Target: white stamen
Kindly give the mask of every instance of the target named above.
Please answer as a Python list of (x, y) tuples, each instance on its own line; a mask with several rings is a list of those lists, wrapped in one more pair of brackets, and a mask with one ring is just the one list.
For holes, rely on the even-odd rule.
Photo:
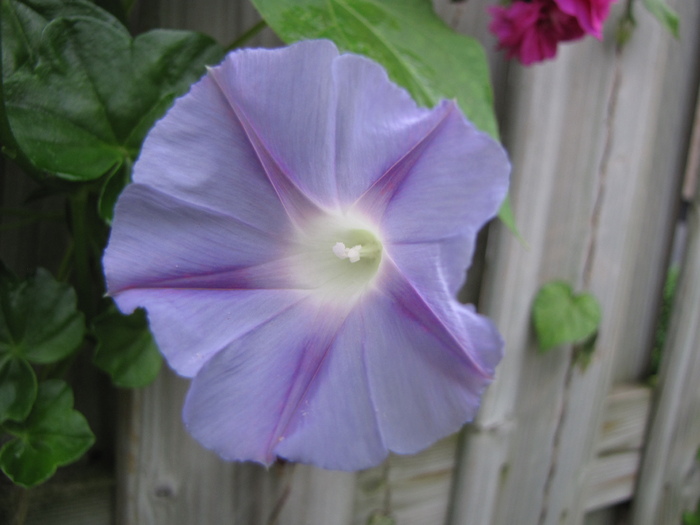
[(347, 248), (343, 242), (337, 242), (332, 249), (333, 253), (340, 259), (349, 259), (350, 263), (354, 263), (360, 260), (360, 255), (362, 247), (361, 245), (357, 245), (351, 248)]

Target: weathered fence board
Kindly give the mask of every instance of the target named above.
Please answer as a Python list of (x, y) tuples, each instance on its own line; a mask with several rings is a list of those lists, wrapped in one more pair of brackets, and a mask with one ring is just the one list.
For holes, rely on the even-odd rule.
[[(688, 217), (689, 229), (687, 250), (678, 284), (678, 289), (667, 343), (664, 350), (664, 362), (660, 376), (656, 402), (651, 424), (640, 478), (634, 503), (633, 524), (638, 525), (654, 525), (662, 523), (680, 523), (681, 511), (695, 509), (700, 489), (700, 394), (700, 295), (700, 192), (696, 192)], [(691, 151), (689, 169), (697, 171), (700, 167), (693, 160), (700, 152), (700, 144), (696, 143), (696, 149)], [(695, 133), (700, 137), (700, 119), (696, 119)], [(688, 174), (687, 180), (699, 176), (696, 171)]]

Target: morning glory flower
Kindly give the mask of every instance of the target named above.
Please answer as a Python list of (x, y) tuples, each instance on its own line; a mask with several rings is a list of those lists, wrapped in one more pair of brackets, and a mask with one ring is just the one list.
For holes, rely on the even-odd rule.
[(356, 470), (380, 463), (389, 452), (412, 453), (457, 430), (474, 416), (501, 356), (502, 341), (491, 321), (456, 301), (479, 229), (495, 214), (507, 190), (509, 164), (501, 146), (469, 124), (453, 101), (444, 101), (432, 109), (419, 108), (406, 92), (391, 82), (380, 65), (360, 56), (340, 53), (330, 41), (306, 41), (278, 50), (236, 50), (192, 87), (150, 131), (134, 168), (134, 180), (119, 198), (104, 264), (109, 293), (124, 313), (145, 306), (158, 345), (175, 372), (192, 380), (183, 411), (186, 427), (199, 442), (229, 460), (251, 460), (268, 465), (278, 457), (331, 469)]

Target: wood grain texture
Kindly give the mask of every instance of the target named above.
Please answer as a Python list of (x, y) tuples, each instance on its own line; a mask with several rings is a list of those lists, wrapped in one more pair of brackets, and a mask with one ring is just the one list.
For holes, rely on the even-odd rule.
[[(688, 242), (673, 308), (673, 314), (663, 360), (653, 417), (651, 423), (641, 475), (634, 500), (633, 521), (636, 525), (654, 525), (660, 523), (679, 523), (683, 510), (695, 509), (700, 492), (700, 461), (697, 456), (700, 446), (700, 354), (700, 192), (697, 192), (688, 217)], [(691, 150), (690, 159), (699, 153)], [(691, 169), (697, 169), (696, 165), (690, 162)]]
[(624, 384), (613, 387), (606, 400), (602, 424), (600, 429), (599, 438), (596, 444), (596, 455), (601, 456), (620, 451), (640, 450), (642, 448), (650, 409), (652, 391), (650, 386), (631, 384)]

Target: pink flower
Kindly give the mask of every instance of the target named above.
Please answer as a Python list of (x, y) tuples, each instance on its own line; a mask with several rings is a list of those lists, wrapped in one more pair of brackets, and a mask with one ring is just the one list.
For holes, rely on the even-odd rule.
[(603, 24), (609, 13), (611, 0), (517, 0), (507, 7), (490, 7), (489, 11), (493, 17), (489, 28), (499, 39), (499, 49), (506, 49), (508, 58), (516, 57), (525, 65), (552, 58), (556, 55), (556, 47), (559, 42), (574, 40), (582, 37), (588, 33), (601, 40)]
[(603, 24), (609, 13), (611, 0), (556, 0), (557, 5), (561, 11), (576, 18), (578, 22), (585, 32), (591, 34), (597, 38), (602, 40), (602, 30)]
[(531, 1), (516, 1), (508, 7), (493, 6), (487, 9), (493, 17), (489, 28), (497, 37), (499, 41), (498, 48), (507, 50), (507, 58), (517, 57), (520, 62), (526, 65), (552, 58), (556, 55), (556, 49), (559, 42), (582, 38), (586, 33), (586, 27), (579, 17), (560, 8), (560, 3), (566, 3), (568, 8), (593, 1), (608, 3), (608, 0), (535, 0)]

